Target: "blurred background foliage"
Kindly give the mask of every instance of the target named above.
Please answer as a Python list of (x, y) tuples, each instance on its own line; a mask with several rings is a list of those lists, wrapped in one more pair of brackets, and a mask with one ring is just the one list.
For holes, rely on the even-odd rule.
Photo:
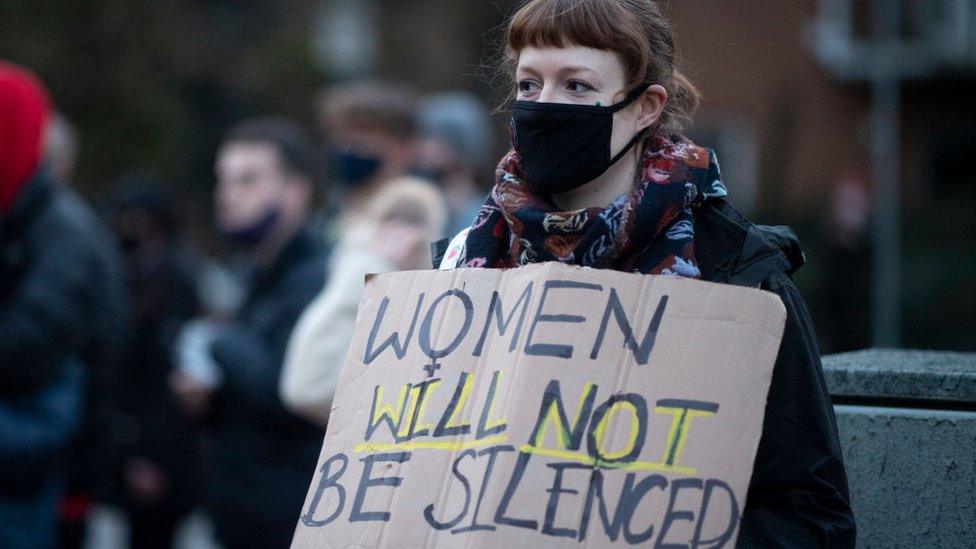
[[(213, 250), (209, 217), (214, 151), (225, 128), (244, 117), (272, 112), (287, 115), (316, 131), (315, 97), (327, 85), (358, 77), (379, 77), (404, 82), (423, 92), (457, 88), (477, 93), (493, 109), (506, 94), (490, 69), (502, 26), (515, 0), (162, 0), (5, 0), (0, 3), (0, 56), (33, 68), (48, 83), (58, 107), (79, 130), (80, 151), (74, 184), (95, 201), (122, 175), (135, 169), (161, 175), (177, 191), (192, 239)], [(845, 319), (831, 303), (846, 264), (830, 255), (835, 228), (830, 214), (834, 190), (845, 177), (870, 188), (867, 121), (870, 94), (865, 83), (831, 70), (817, 53), (818, 44), (810, 29), (821, 14), (822, 2), (762, 0), (745, 9), (735, 0), (686, 0), (666, 3), (675, 25), (683, 67), (704, 92), (705, 102), (690, 136), (717, 150), (736, 205), (760, 222), (793, 224), (806, 248), (809, 262), (797, 275), (818, 324), (824, 351), (843, 350), (836, 332), (858, 331), (854, 340), (867, 345), (868, 289), (860, 282), (864, 265), (850, 264), (850, 282), (862, 317)], [(971, 107), (976, 87), (972, 72), (945, 70), (904, 83), (901, 142), (902, 344), (909, 347), (976, 350), (976, 183), (971, 164), (976, 155), (976, 114)], [(505, 111), (495, 116), (500, 143), (507, 143)]]

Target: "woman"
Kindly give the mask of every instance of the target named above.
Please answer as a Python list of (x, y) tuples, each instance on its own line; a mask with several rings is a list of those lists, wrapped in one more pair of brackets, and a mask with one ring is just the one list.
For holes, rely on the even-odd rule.
[(363, 279), (366, 274), (402, 270), (422, 269), (432, 263), (427, 243), (442, 237), (447, 220), (447, 207), (441, 192), (432, 184), (424, 180), (411, 177), (398, 177), (385, 182), (369, 202), (359, 223), (351, 228), (333, 253), (330, 263), (330, 277), (324, 289), (303, 313), (290, 337), (279, 387), (282, 400), (291, 411), (323, 426), (327, 424), (333, 395), (353, 332), (359, 302), (363, 294)]
[(545, 260), (642, 273), (674, 275), (762, 288), (780, 295), (789, 314), (770, 389), (762, 435), (742, 521), (739, 546), (854, 546), (855, 528), (835, 423), (807, 310), (789, 275), (804, 262), (797, 240), (788, 227), (756, 227), (728, 205), (715, 154), (678, 134), (697, 104), (697, 91), (674, 67), (674, 43), (669, 24), (661, 9), (649, 0), (531, 0), (515, 13), (507, 29), (507, 56), (517, 89), (511, 124), (513, 148), (499, 163), (494, 187), (472, 227), (458, 235), (449, 246), (441, 266), (506, 268)]

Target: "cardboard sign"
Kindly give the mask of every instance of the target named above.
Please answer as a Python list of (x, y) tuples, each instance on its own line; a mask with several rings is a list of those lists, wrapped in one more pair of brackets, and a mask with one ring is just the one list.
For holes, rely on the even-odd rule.
[(466, 269), (385, 274), (370, 279), (360, 308), (355, 334), (345, 362), (320, 458), (297, 526), (293, 548), (378, 547), (545, 547), (561, 545), (607, 546), (652, 543), (663, 546), (717, 547), (734, 545), (761, 430), (766, 397), (787, 313), (778, 297), (765, 291), (677, 278), (646, 276), (545, 263), (511, 270)]

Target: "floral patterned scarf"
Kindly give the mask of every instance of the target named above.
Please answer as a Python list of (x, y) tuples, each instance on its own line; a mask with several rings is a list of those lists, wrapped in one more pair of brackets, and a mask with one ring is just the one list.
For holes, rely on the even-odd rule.
[(655, 136), (645, 147), (637, 180), (633, 188), (620, 196), (607, 206), (565, 211), (555, 206), (549, 197), (536, 195), (522, 179), (518, 155), (512, 150), (502, 159), (496, 170), (496, 182), (467, 236), (464, 255), (458, 266), (506, 268), (547, 261), (652, 274), (662, 274), (698, 278), (700, 274), (694, 252), (694, 220), (692, 208), (700, 206), (707, 198), (727, 196), (714, 152), (677, 135), (670, 137)]

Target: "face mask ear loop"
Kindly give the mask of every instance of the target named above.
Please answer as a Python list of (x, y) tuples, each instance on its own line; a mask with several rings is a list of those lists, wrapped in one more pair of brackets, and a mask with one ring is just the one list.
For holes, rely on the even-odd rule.
[[(650, 84), (646, 84), (632, 90), (624, 100), (612, 106), (612, 112), (615, 113), (637, 100), (650, 86)], [(637, 143), (646, 135), (650, 126), (639, 131), (621, 151), (610, 160), (608, 167), (613, 165), (618, 161)]]
[(620, 152), (611, 159), (607, 167), (611, 166), (621, 159), (628, 151), (646, 135), (648, 128), (645, 128), (637, 133)]
[(631, 91), (622, 101), (611, 106), (611, 111), (609, 112), (615, 113), (625, 108), (642, 96), (650, 86), (650, 84), (646, 85), (643, 85)]

